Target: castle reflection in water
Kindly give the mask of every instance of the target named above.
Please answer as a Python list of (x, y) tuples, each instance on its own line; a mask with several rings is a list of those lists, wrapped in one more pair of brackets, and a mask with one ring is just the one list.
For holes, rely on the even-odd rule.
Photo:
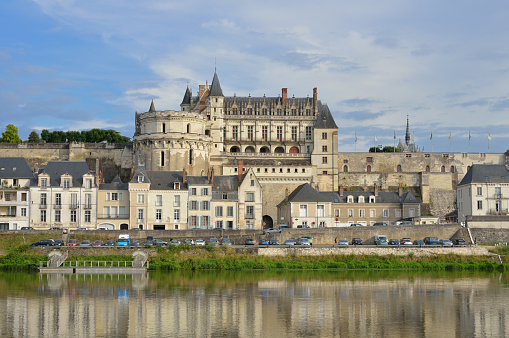
[(60, 337), (84, 336), (131, 337), (180, 336), (296, 337), (305, 336), (379, 337), (388, 336), (412, 337), (473, 336), (508, 336), (508, 310), (506, 306), (509, 299), (506, 276), (501, 274), (467, 275), (431, 275), (414, 273), (394, 275), (362, 275), (350, 276), (344, 273), (217, 273), (173, 273), (154, 275), (42, 275), (11, 278), (6, 274), (0, 275), (0, 336)]

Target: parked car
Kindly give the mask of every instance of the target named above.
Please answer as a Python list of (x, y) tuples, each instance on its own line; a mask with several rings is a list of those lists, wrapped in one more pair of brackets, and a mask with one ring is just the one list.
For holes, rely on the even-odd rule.
[(104, 242), (100, 240), (97, 240), (93, 242), (92, 245), (92, 246), (96, 247), (99, 246), (103, 246), (104, 244)]
[(284, 245), (295, 245), (297, 241), (295, 240), (297, 239), (291, 238), (289, 239), (287, 239), (284, 243)]
[(104, 245), (105, 246), (113, 246), (111, 247), (115, 246), (115, 241), (111, 240), (107, 240)]
[(26, 227), (21, 227), (20, 231), (21, 230), (34, 230), (34, 228), (32, 227), (28, 227), (24, 226)]
[(179, 246), (181, 244), (180, 240), (176, 239), (171, 239), (173, 240), (170, 240), (169, 244), (173, 246)]
[(417, 246), (417, 245), (420, 246), (424, 246), (425, 244), (426, 243), (422, 240), (416, 239), (418, 240), (414, 240), (413, 244)]
[(279, 243), (278, 239), (276, 238), (270, 238), (269, 241), (269, 245), (278, 245)]
[(154, 245), (154, 241), (152, 240), (147, 239), (143, 244), (143, 246), (152, 246)]
[(440, 244), (443, 246), (452, 247), (453, 245), (452, 241), (448, 239), (440, 239)]
[(273, 228), (267, 228), (269, 229), (264, 229), (264, 233), (280, 233), (281, 231), (281, 229)]
[(375, 226), (386, 226), (389, 225), (385, 222), (376, 222), (372, 225)]
[(354, 238), (353, 237), (352, 242), (351, 244), (354, 245), (362, 245), (362, 240), (359, 238)]
[(55, 246), (64, 246), (65, 244), (63, 240), (55, 240), (53, 244)]
[(308, 239), (308, 240), (310, 243), (310, 245), (313, 245), (313, 238), (310, 236), (303, 236), (300, 238), (304, 238)]
[(342, 238), (344, 239), (339, 239), (338, 244), (338, 245), (343, 246), (348, 246), (349, 244), (347, 240), (345, 239), (347, 238)]
[(138, 240), (133, 240), (130, 245), (132, 246), (130, 247), (141, 247), (141, 242)]
[(167, 246), (168, 244), (167, 242), (160, 239), (153, 239), (152, 243), (153, 243), (154, 246)]
[(263, 238), (259, 240), (259, 245), (269, 245), (269, 240), (265, 238)]
[(83, 240), (79, 245), (79, 247), (89, 247), (91, 246), (91, 242), (88, 240)]
[(300, 238), (297, 244), (298, 245), (311, 246), (311, 244), (307, 238), (301, 237), (303, 238)]
[(219, 246), (219, 240), (216, 238), (210, 238), (208, 244), (208, 245), (215, 246)]
[(88, 228), (86, 227), (81, 227), (79, 228), (75, 229), (77, 230), (88, 230)]
[(402, 221), (404, 222), (400, 222), (399, 225), (408, 225), (406, 226), (410, 225), (412, 225), (414, 224), (410, 221)]
[(454, 245), (459, 246), (465, 246), (468, 244), (464, 241), (466, 240), (460, 239), (455, 239), (454, 241)]
[(403, 245), (413, 245), (413, 243), (410, 238), (403, 238), (400, 240), (400, 244)]
[(426, 237), (424, 240), (425, 245), (439, 245), (440, 243), (438, 237)]
[(364, 226), (364, 224), (357, 223), (354, 223), (350, 224), (350, 226)]
[(388, 244), (388, 240), (386, 236), (382, 235), (376, 235), (375, 238), (375, 245), (386, 245)]
[(398, 239), (390, 239), (388, 243), (390, 245), (396, 246), (397, 244), (399, 247), (400, 243)]
[(41, 240), (37, 242), (33, 243), (30, 245), (31, 247), (46, 246), (53, 246), (54, 244), (54, 240), (50, 239), (45, 239), (47, 240)]
[(79, 242), (75, 239), (70, 239), (67, 244), (69, 246), (78, 246), (79, 244)]
[(205, 240), (201, 238), (200, 238), (196, 240), (195, 243), (196, 246), (205, 246)]
[(194, 240), (192, 239), (186, 239), (183, 241), (183, 245), (194, 245)]
[(50, 230), (63, 230), (63, 228), (59, 227), (54, 227), (50, 228)]
[(245, 245), (255, 245), (255, 243), (254, 239), (249, 238), (245, 240)]
[(302, 225), (297, 225), (297, 228), (308, 228), (308, 225), (304, 224), (300, 224)]
[(232, 244), (231, 245), (231, 240), (228, 238), (224, 238), (223, 240), (222, 238), (221, 245), (224, 246), (231, 246)]

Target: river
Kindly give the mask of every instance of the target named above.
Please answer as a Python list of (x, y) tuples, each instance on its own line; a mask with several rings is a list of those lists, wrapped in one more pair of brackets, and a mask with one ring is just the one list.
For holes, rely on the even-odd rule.
[(508, 337), (509, 330), (506, 326), (509, 312), (509, 280), (508, 273), (355, 271), (229, 272), (171, 272), (134, 275), (83, 275), (0, 273), (0, 337), (289, 337)]

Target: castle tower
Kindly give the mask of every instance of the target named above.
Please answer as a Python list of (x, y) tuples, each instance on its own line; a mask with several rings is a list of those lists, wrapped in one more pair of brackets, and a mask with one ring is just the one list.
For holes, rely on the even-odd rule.
[(210, 87), (207, 99), (207, 112), (206, 112), (208, 120), (207, 126), (205, 132), (206, 135), (210, 135), (213, 141), (210, 156), (219, 156), (223, 150), (224, 146), (224, 137), (223, 133), (224, 127), (224, 97), (216, 70)]

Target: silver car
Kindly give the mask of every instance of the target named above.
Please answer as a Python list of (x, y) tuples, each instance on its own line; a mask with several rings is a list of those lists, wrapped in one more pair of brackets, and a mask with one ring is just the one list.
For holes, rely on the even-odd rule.
[(297, 245), (310, 246), (311, 246), (311, 245), (310, 241), (306, 238), (300, 238), (297, 244)]
[(205, 246), (206, 243), (204, 239), (200, 238), (196, 240), (195, 243), (196, 246)]

